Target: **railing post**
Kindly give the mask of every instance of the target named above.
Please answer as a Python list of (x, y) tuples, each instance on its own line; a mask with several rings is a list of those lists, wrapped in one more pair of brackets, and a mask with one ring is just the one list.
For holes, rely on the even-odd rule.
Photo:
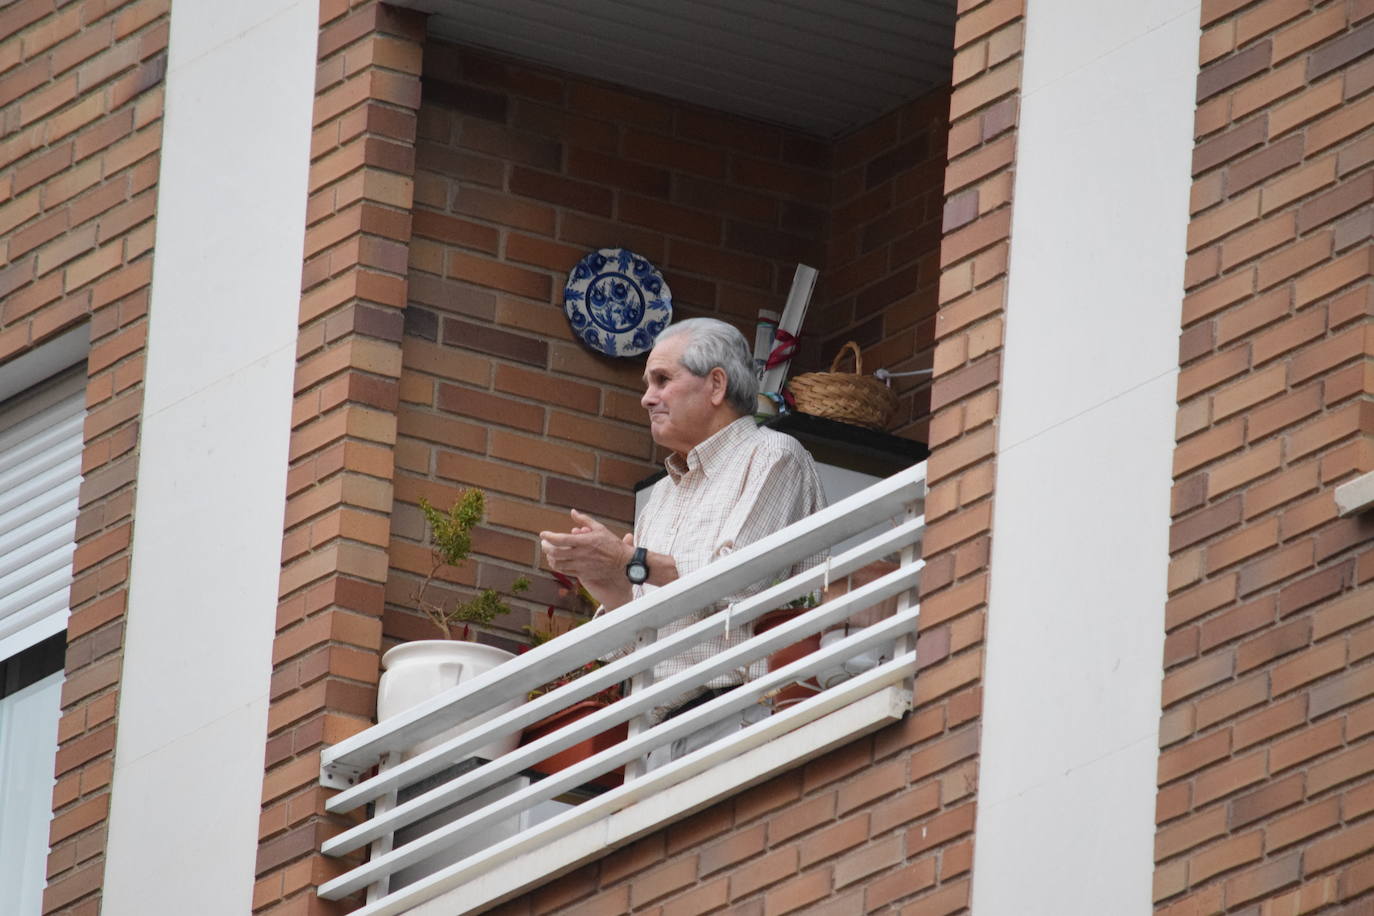
[[(653, 727), (650, 710), (630, 720), (628, 730), (628, 738), (633, 738)], [(630, 686), (630, 694), (646, 689), (653, 684), (654, 680), (652, 668), (648, 668), (631, 677)], [(625, 767), (625, 781), (630, 782), (644, 775), (646, 771), (647, 757), (639, 757), (627, 763)], [(635, 651), (640, 651), (657, 640), (657, 629), (647, 628), (639, 631), (636, 636)]]
[[(383, 874), (379, 880), (368, 886), (366, 901), (369, 905), (378, 902), (390, 893), (391, 874)], [(370, 844), (370, 858), (375, 859), (391, 851), (394, 845), (394, 832), (388, 832)], [(398, 790), (393, 790), (375, 800), (373, 804), (373, 817), (382, 815), (396, 806), (398, 798)], [(379, 773), (401, 762), (401, 753), (393, 751), (387, 754), (379, 765)]]
[[(894, 659), (914, 649), (916, 644), (916, 633), (912, 632), (901, 636), (895, 641)], [(924, 493), (920, 499), (906, 504), (903, 516), (904, 521), (911, 521), (924, 512)], [(903, 569), (917, 560), (916, 544), (909, 544), (900, 551), (900, 565)], [(897, 613), (902, 613), (910, 608), (915, 587), (902, 591), (897, 597)], [(903, 685), (908, 697), (908, 703), (914, 702), (915, 670), (914, 665)]]

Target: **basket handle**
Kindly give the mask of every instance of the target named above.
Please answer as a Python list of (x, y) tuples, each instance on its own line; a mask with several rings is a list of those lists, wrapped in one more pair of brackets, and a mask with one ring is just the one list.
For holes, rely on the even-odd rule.
[(855, 365), (855, 376), (863, 376), (861, 352), (859, 347), (855, 341), (849, 341), (838, 351), (831, 363), (830, 371), (834, 373), (838, 371), (839, 364), (847, 353), (852, 353)]

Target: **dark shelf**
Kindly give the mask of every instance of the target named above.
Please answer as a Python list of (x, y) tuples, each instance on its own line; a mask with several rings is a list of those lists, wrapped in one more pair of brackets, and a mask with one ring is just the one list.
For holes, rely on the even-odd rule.
[[(771, 419), (762, 425), (793, 436), (809, 451), (816, 462), (840, 467), (878, 477), (889, 477), (923, 460), (930, 454), (926, 443), (902, 438), (865, 428), (793, 411)], [(660, 470), (637, 483), (634, 489), (638, 491), (659, 481), (667, 472)]]
[(816, 461), (882, 477), (890, 476), (925, 459), (930, 454), (926, 443), (902, 438), (857, 426), (793, 411), (781, 415), (763, 424), (771, 428), (794, 436), (809, 450)]

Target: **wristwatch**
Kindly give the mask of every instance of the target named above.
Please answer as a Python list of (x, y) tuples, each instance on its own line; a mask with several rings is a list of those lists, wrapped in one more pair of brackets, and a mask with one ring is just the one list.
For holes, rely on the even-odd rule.
[(626, 576), (631, 583), (637, 585), (645, 583), (649, 576), (649, 568), (647, 562), (647, 550), (643, 547), (636, 547), (625, 569)]

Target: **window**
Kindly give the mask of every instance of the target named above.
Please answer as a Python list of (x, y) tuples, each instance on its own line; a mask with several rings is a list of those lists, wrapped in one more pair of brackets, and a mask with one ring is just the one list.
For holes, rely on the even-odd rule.
[(60, 632), (0, 663), (0, 812), (0, 887), (7, 888), (7, 895), (17, 889), (17, 897), (11, 899), (16, 916), (37, 916), (41, 913), (48, 847), (47, 838), (52, 805), (52, 791), (66, 636)]
[(84, 412), (86, 329), (81, 328), (0, 367), (0, 812), (0, 885), (16, 916), (38, 916), (42, 909), (62, 687), (72, 561), (79, 494)]

